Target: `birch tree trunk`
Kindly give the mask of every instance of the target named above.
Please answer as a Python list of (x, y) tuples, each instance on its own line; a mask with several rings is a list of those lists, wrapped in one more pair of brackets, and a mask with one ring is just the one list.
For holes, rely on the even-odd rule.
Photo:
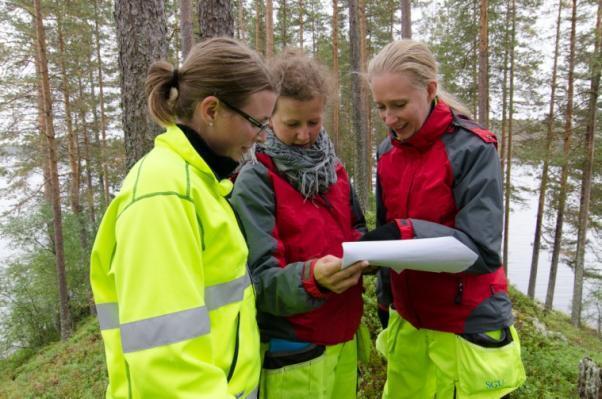
[(598, 108), (597, 104), (601, 74), (600, 49), (602, 46), (602, 29), (601, 25), (602, 11), (602, 0), (598, 0), (598, 7), (595, 34), (595, 44), (591, 62), (591, 75), (589, 103), (589, 108), (586, 131), (586, 159), (582, 177), (580, 203), (578, 222), (578, 233), (575, 266), (575, 274), (572, 305), (571, 320), (574, 326), (579, 326), (581, 322), (582, 296), (584, 273), (584, 263), (588, 224), (588, 217), (590, 206), (591, 191), (595, 148), (594, 144), (596, 128), (597, 114)]
[(554, 55), (551, 82), (551, 92), (550, 97), (549, 112), (546, 125), (547, 131), (544, 157), (540, 181), (538, 205), (532, 255), (531, 268), (529, 278), (528, 295), (531, 299), (535, 298), (535, 292), (538, 269), (539, 255), (541, 244), (542, 229), (546, 195), (549, 177), (549, 167), (551, 147), (554, 137), (556, 89), (557, 81), (557, 68), (559, 52), (562, 0), (559, 0), (556, 24), (556, 34)]
[(576, 14), (577, 0), (572, 0), (572, 12), (569, 51), (567, 102), (565, 122), (562, 166), (559, 197), (558, 203), (556, 225), (552, 255), (552, 259), (545, 304), (545, 310), (551, 310), (553, 305), (556, 277), (559, 260), (562, 241), (562, 234), (567, 193), (567, 186), (570, 148), (572, 136), (573, 101), (574, 83), (575, 48), (576, 26)]
[(45, 132), (48, 155), (48, 160), (50, 179), (49, 183), (51, 203), (53, 218), (53, 232), (56, 268), (59, 296), (59, 308), (60, 332), (61, 340), (66, 340), (72, 333), (72, 324), (69, 306), (67, 282), (65, 268), (65, 264), (60, 196), (60, 189), (58, 176), (57, 151), (53, 124), (52, 101), (49, 80), (48, 65), (46, 47), (46, 41), (41, 10), (40, 0), (34, 0), (34, 9), (36, 36), (37, 58), (39, 64), (41, 91), (43, 99), (42, 103), (45, 116)]
[(128, 171), (136, 161), (152, 148), (154, 137), (161, 131), (160, 127), (153, 122), (147, 111), (147, 104), (144, 86), (148, 69), (154, 61), (167, 58), (166, 22), (162, 0), (115, 0), (115, 14), (117, 35), (119, 51), (119, 63), (122, 107), (122, 122), (125, 135), (126, 164)]

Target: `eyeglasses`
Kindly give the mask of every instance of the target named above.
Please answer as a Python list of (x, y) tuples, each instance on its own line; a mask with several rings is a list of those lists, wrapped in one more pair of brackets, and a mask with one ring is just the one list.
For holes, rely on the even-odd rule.
[(223, 99), (218, 99), (220, 101), (233, 111), (237, 113), (248, 121), (252, 125), (258, 128), (260, 130), (256, 133), (258, 135), (269, 127), (269, 122), (267, 121), (263, 123), (260, 122), (256, 119), (245, 112), (235, 107)]

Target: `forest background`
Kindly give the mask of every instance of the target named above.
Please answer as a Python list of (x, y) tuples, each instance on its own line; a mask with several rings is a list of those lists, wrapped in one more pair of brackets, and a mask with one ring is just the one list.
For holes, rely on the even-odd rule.
[[(552, 252), (546, 299), (540, 306), (544, 313), (552, 309), (559, 262), (574, 270), (574, 281), (558, 282), (573, 285), (571, 323), (576, 326), (586, 323), (602, 334), (602, 272), (601, 261), (602, 185), (600, 150), (600, 101), (598, 97), (601, 62), (601, 0), (472, 0), (468, 1), (270, 0), (182, 0), (0, 1), (0, 165), (2, 213), (0, 232), (5, 243), (0, 259), (0, 359), (34, 351), (56, 340), (68, 340), (77, 324), (95, 314), (88, 281), (89, 253), (100, 218), (130, 166), (152, 147), (152, 138), (162, 130), (147, 117), (143, 86), (146, 71), (151, 62), (164, 57), (177, 66), (193, 43), (217, 34), (233, 35), (269, 58), (286, 47), (301, 47), (331, 68), (335, 85), (325, 124), (340, 157), (350, 173), (371, 224), (374, 218), (374, 149), (386, 135), (361, 76), (370, 57), (390, 41), (408, 36), (428, 43), (438, 60), (442, 84), (466, 103), (476, 120), (497, 133), (505, 187), (505, 232), (509, 231), (511, 207), (520, 206), (522, 193), (529, 192), (538, 197), (532, 256), (518, 265), (508, 262), (508, 233), (503, 240), (503, 259), (507, 268), (530, 268), (527, 295), (533, 299), (542, 249)], [(529, 185), (516, 185), (512, 171), (526, 164), (536, 170)]]

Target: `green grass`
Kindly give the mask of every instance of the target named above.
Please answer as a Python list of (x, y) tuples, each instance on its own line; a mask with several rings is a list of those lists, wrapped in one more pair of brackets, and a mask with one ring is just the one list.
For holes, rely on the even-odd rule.
[[(89, 318), (81, 324), (72, 338), (66, 341), (52, 344), (36, 352), (21, 350), (8, 359), (0, 361), (0, 398), (14, 399), (41, 398), (103, 398), (107, 381), (102, 343), (96, 320)], [(544, 313), (543, 308), (515, 290), (511, 290), (515, 311), (516, 325), (520, 335), (523, 351), (523, 358), (527, 372), (527, 381), (524, 386), (512, 394), (512, 398), (536, 399), (543, 398), (577, 398), (578, 363), (585, 356), (589, 356), (602, 365), (602, 342), (591, 329), (579, 329), (572, 326), (568, 317), (558, 312)], [(360, 366), (360, 389), (359, 398), (368, 399), (379, 398), (386, 376), (386, 363), (374, 352), (370, 362)], [(367, 290), (364, 320), (374, 338), (381, 329), (376, 313), (372, 276), (368, 277), (365, 283)], [(536, 325), (544, 326), (542, 331)]]

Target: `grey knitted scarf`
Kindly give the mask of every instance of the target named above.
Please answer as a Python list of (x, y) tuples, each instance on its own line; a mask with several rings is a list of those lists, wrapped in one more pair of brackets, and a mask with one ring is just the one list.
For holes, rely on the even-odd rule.
[(333, 145), (326, 131), (322, 128), (315, 143), (309, 148), (304, 148), (288, 145), (279, 140), (271, 130), (267, 129), (267, 140), (258, 146), (258, 151), (263, 152), (270, 156), (274, 162), (278, 171), (284, 175), (290, 184), (294, 187), (307, 199), (317, 194), (326, 192), (330, 186), (337, 182), (336, 167), (338, 160), (335, 154)]

